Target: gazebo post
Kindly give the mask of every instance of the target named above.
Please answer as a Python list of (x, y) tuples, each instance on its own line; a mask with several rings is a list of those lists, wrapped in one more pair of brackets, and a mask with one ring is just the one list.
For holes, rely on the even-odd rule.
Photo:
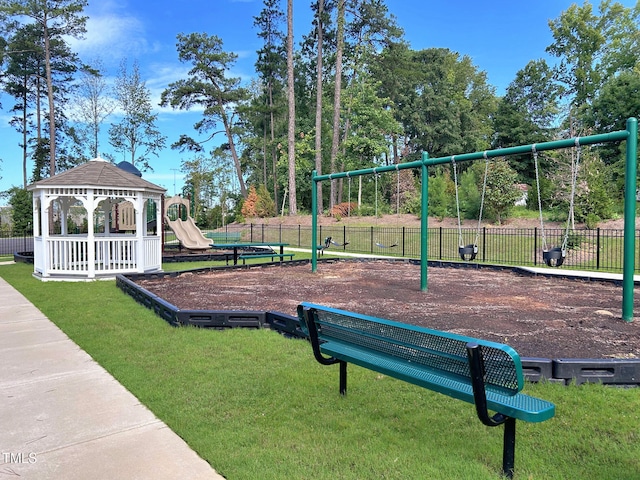
[(144, 234), (146, 230), (146, 224), (144, 216), (145, 211), (144, 208), (144, 199), (141, 191), (136, 197), (135, 207), (136, 219), (136, 237), (135, 259), (138, 273), (144, 273), (145, 267), (144, 263), (145, 263), (142, 253), (144, 249)]
[(95, 212), (94, 189), (90, 188), (87, 193), (85, 208), (87, 215), (88, 230), (87, 235), (87, 266), (88, 278), (91, 279), (95, 278), (95, 262), (96, 258), (95, 237), (95, 227), (94, 222)]

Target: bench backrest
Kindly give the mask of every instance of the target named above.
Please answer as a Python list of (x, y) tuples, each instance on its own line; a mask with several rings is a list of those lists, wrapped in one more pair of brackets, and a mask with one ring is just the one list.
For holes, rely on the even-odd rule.
[(308, 312), (309, 321), (314, 321), (317, 327), (319, 340), (323, 342), (336, 342), (354, 345), (378, 354), (387, 356), (451, 375), (461, 380), (470, 382), (469, 360), (467, 354), (467, 344), (474, 343), (479, 345), (483, 356), (485, 369), (485, 388), (513, 396), (524, 387), (524, 377), (520, 358), (514, 349), (506, 345), (383, 319), (304, 302), (297, 308), (303, 332), (308, 335), (309, 331), (304, 312)]

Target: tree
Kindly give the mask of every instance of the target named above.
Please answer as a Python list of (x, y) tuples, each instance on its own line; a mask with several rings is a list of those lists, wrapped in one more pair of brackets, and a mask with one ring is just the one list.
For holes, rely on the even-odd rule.
[(197, 219), (201, 218), (205, 206), (209, 206), (208, 197), (208, 191), (213, 181), (213, 171), (211, 163), (208, 159), (201, 156), (197, 156), (190, 160), (182, 160), (181, 170), (186, 174), (186, 183), (191, 187), (192, 195), (192, 207), (193, 217)]
[(486, 182), (485, 201), (485, 208), (488, 216), (493, 217), (499, 225), (506, 218), (513, 207), (515, 202), (519, 198), (520, 193), (516, 186), (517, 178), (517, 173), (509, 165), (505, 159), (497, 159), (489, 162)]
[[(4, 90), (16, 100), (10, 111), (14, 114), (9, 123), (23, 136), (20, 145), (22, 152), (22, 166), (23, 186), (26, 190), (28, 181), (27, 164), (29, 153), (29, 145), (34, 128), (32, 108), (40, 103), (40, 75), (42, 60), (41, 49), (37, 47), (40, 43), (40, 30), (34, 25), (25, 25), (24, 27), (16, 30), (8, 46), (9, 52), (7, 56), (8, 61), (4, 77)], [(39, 114), (35, 122), (40, 123)]]
[(249, 189), (249, 193), (243, 204), (241, 212), (244, 217), (249, 218), (257, 217), (262, 218), (269, 217), (275, 215), (275, 204), (271, 198), (268, 191), (264, 185), (260, 185), (257, 190), (252, 184)]
[(288, 168), (289, 190), (289, 215), (297, 215), (296, 169), (295, 144), (295, 102), (294, 79), (293, 44), (293, 0), (287, 0), (287, 86), (289, 110), (288, 123)]
[[(268, 116), (268, 121), (262, 122), (263, 136), (264, 140), (262, 149), (263, 163), (263, 182), (267, 186), (267, 157), (271, 155), (271, 170), (273, 185), (274, 202), (278, 205), (278, 196), (279, 188), (277, 174), (277, 156), (278, 152), (276, 138), (276, 115), (282, 110), (284, 87), (284, 80), (286, 76), (286, 58), (285, 36), (278, 27), (285, 18), (284, 13), (279, 9), (277, 0), (263, 0), (264, 8), (258, 17), (254, 17), (254, 26), (259, 27), (258, 36), (263, 39), (263, 46), (257, 53), (256, 70), (259, 75), (266, 90), (266, 96), (260, 105), (266, 104)], [(268, 131), (269, 137), (269, 142), (266, 141)]]
[[(336, 35), (337, 39), (336, 54), (336, 61), (334, 87), (333, 116), (333, 128), (332, 143), (330, 157), (330, 170), (332, 173), (336, 171), (336, 162), (340, 140), (340, 135), (341, 127), (340, 123), (343, 65), (344, 41), (345, 19), (345, 0), (338, 0), (337, 17), (337, 30)], [(331, 181), (330, 202), (331, 209), (337, 203), (337, 195), (335, 183)]]
[[(559, 100), (562, 89), (553, 78), (553, 71), (543, 59), (529, 62), (523, 69), (516, 73), (516, 77), (507, 87), (505, 96), (499, 101), (493, 124), (495, 131), (492, 144), (492, 148), (502, 148), (512, 146), (539, 143), (552, 140), (556, 131), (555, 125), (560, 111)], [(522, 181), (529, 183), (535, 176), (534, 167), (531, 155), (511, 157), (510, 163), (517, 171)]]
[(547, 52), (559, 58), (560, 62), (556, 69), (556, 79), (564, 85), (574, 107), (581, 109), (592, 102), (604, 81), (621, 71), (631, 69), (638, 61), (639, 32), (638, 23), (640, 8), (631, 9), (609, 0), (603, 0), (600, 4), (598, 13), (593, 11), (593, 6), (587, 1), (581, 6), (573, 4), (556, 19), (548, 22), (555, 42), (547, 47)]
[[(324, 9), (324, 0), (318, 0), (316, 16), (315, 20), (317, 33), (316, 79), (316, 98), (315, 121), (315, 170), (318, 175), (322, 174), (322, 119), (323, 97), (323, 47), (325, 10)], [(323, 209), (322, 182), (316, 183), (317, 197), (317, 213), (321, 214)]]
[(468, 56), (460, 58), (458, 54), (442, 48), (435, 48), (411, 52), (406, 45), (391, 45), (386, 53), (385, 65), (390, 69), (383, 77), (383, 86), (395, 108), (396, 119), (403, 125), (406, 149), (412, 153), (427, 151), (433, 157), (482, 150), (489, 146), (493, 129), (490, 120), (496, 110), (496, 101), (493, 89), (486, 83), (486, 74), (477, 70)]
[(149, 155), (158, 156), (159, 151), (165, 146), (166, 139), (156, 127), (157, 114), (152, 113), (152, 107), (150, 99), (150, 92), (141, 79), (137, 62), (133, 63), (132, 71), (128, 72), (126, 60), (122, 60), (120, 67), (120, 72), (115, 82), (114, 93), (117, 102), (124, 115), (119, 123), (112, 123), (109, 129), (109, 141), (116, 151), (121, 153), (125, 159), (134, 165), (138, 164), (138, 168), (143, 171), (151, 169), (149, 162)]
[(78, 81), (78, 87), (75, 98), (75, 113), (77, 121), (82, 124), (81, 131), (86, 134), (89, 153), (89, 158), (98, 158), (100, 153), (99, 146), (99, 137), (101, 126), (106, 119), (114, 110), (116, 105), (110, 96), (107, 84), (101, 73), (102, 65), (101, 61), (98, 59), (93, 62), (93, 67), (88, 67), (84, 68)]
[[(216, 36), (211, 36), (205, 33), (193, 33), (188, 35), (179, 34), (177, 48), (179, 60), (184, 63), (190, 63), (192, 67), (187, 78), (172, 83), (163, 92), (161, 98), (161, 106), (170, 105), (173, 109), (188, 110), (199, 105), (203, 110), (203, 118), (193, 126), (199, 134), (208, 133), (208, 137), (202, 142), (185, 135), (172, 145), (173, 148), (185, 149), (198, 152), (202, 150), (202, 144), (211, 139), (218, 133), (225, 133), (227, 141), (226, 145), (232, 156), (242, 196), (246, 198), (247, 192), (243, 176), (242, 166), (237, 151), (235, 137), (237, 133), (237, 127), (234, 123), (235, 108), (248, 97), (247, 91), (239, 86), (240, 79), (225, 76), (235, 62), (237, 55), (222, 51), (222, 40)], [(223, 122), (223, 131), (210, 131), (216, 128), (217, 122)]]
[(21, 28), (23, 18), (27, 18), (41, 29), (43, 42), (45, 77), (49, 111), (49, 174), (53, 176), (56, 172), (56, 108), (54, 78), (54, 69), (52, 51), (56, 42), (64, 44), (67, 37), (80, 38), (86, 31), (85, 25), (87, 17), (81, 15), (88, 3), (87, 0), (9, 0), (0, 5), (0, 14), (7, 15), (14, 19), (8, 26), (12, 30)]
[(25, 189), (17, 187), (13, 187), (6, 192), (9, 197), (9, 203), (12, 208), (12, 216), (13, 230), (17, 232), (29, 229), (32, 225), (33, 211), (32, 194)]

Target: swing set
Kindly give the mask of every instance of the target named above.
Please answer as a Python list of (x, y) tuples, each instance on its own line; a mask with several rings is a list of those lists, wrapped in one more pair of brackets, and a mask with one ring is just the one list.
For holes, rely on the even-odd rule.
[[(317, 207), (318, 198), (316, 186), (318, 182), (340, 178), (368, 175), (405, 169), (421, 169), (421, 240), (420, 255), (421, 291), (427, 291), (428, 223), (428, 167), (456, 162), (471, 161), (531, 153), (537, 163), (537, 152), (576, 147), (578, 153), (580, 146), (626, 141), (625, 159), (626, 163), (625, 178), (623, 259), (622, 304), (622, 318), (626, 321), (633, 321), (634, 274), (635, 270), (635, 229), (638, 122), (636, 118), (629, 118), (626, 123), (626, 130), (553, 141), (530, 145), (525, 145), (430, 159), (427, 152), (423, 152), (421, 160), (393, 165), (320, 175), (314, 170), (312, 174), (312, 247), (316, 245), (318, 228)], [(548, 266), (560, 266), (565, 259), (569, 233), (569, 224), (573, 207), (571, 200), (567, 232), (561, 246), (550, 248), (546, 245), (546, 238), (543, 239), (543, 259)], [(317, 271), (317, 252), (315, 248), (311, 248), (312, 254), (311, 263), (313, 272)], [(577, 168), (573, 168), (572, 177), (572, 199), (575, 193), (575, 185), (577, 177)], [(474, 244), (470, 244), (472, 252), (477, 249), (477, 239)], [(470, 245), (465, 245), (460, 241), (460, 247), (466, 248)], [(537, 173), (537, 184), (539, 187), (539, 178)]]

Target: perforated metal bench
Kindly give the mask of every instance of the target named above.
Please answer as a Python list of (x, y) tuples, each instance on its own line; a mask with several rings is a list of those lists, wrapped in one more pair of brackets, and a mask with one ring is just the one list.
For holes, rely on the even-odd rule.
[[(520, 393), (525, 383), (521, 361), (515, 350), (506, 345), (396, 322), (308, 303), (298, 305), (298, 314), (303, 332), (308, 335), (316, 360), (324, 365), (340, 364), (340, 393), (345, 396), (347, 389), (347, 363), (352, 363), (377, 372), (474, 404), (478, 417), (483, 424), (492, 427), (504, 424), (503, 455), (503, 474), (509, 478), (513, 476), (515, 453), (516, 420), (539, 422), (552, 418), (555, 413), (555, 404)], [(497, 413), (490, 415), (489, 410)]]

